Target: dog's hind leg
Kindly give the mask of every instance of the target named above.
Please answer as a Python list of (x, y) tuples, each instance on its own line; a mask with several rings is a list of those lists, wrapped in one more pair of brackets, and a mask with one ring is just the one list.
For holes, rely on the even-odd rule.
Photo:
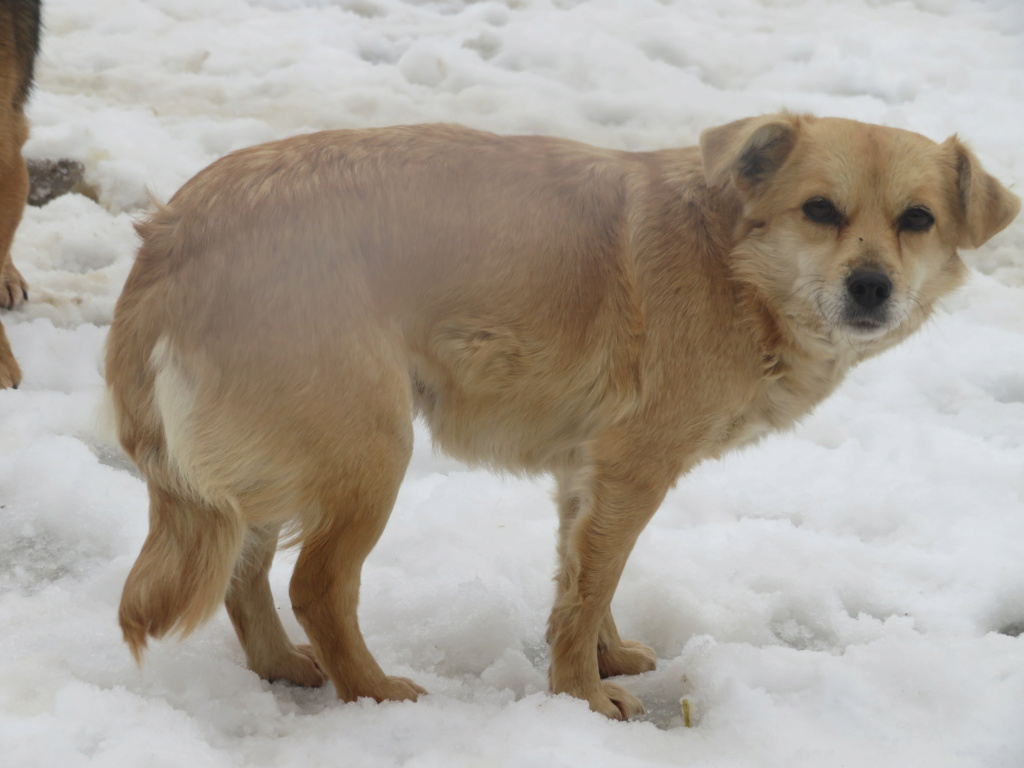
[[(597, 656), (601, 678), (623, 675), (633, 675), (656, 669), (656, 654), (651, 648), (637, 641), (622, 639), (619, 634), (610, 607), (605, 612), (598, 635)], [(580, 512), (581, 496), (586, 494), (586, 489), (577, 487), (571, 474), (559, 476), (555, 497), (559, 513), (558, 556), (560, 568), (564, 567), (569, 546), (569, 536)], [(556, 602), (562, 598), (563, 580), (557, 580), (559, 590)]]
[(347, 413), (347, 423), (323, 427), (340, 436), (334, 440), (330, 456), (323, 455), (319, 484), (319, 508), (314, 519), (304, 521), (301, 549), (289, 588), (294, 612), (312, 642), (319, 664), (335, 685), (338, 697), (349, 702), (365, 696), (378, 700), (414, 700), (426, 691), (408, 679), (386, 676), (366, 646), (359, 627), (357, 610), (362, 564), (384, 530), (411, 454), (412, 436), (407, 378), (398, 378), (394, 392), (383, 377), (366, 385), (374, 391), (360, 396), (354, 383), (348, 391), (352, 403), (362, 403)]
[(243, 550), (235, 564), (233, 575), (225, 600), (227, 610), (246, 655), (249, 668), (268, 681), (285, 680), (304, 686), (321, 686), (327, 679), (316, 663), (312, 647), (308, 645), (295, 646), (288, 638), (274, 604), (268, 576), (277, 546), (279, 526), (262, 527), (248, 526)]
[(124, 638), (136, 660), (140, 661), (149, 637), (159, 638), (173, 631), (187, 635), (210, 617), (224, 599), (235, 563), (242, 548), (244, 529), (239, 513), (229, 505), (222, 506), (162, 487), (149, 479), (150, 510), (149, 532), (139, 556), (129, 574), (122, 595), (119, 618)]

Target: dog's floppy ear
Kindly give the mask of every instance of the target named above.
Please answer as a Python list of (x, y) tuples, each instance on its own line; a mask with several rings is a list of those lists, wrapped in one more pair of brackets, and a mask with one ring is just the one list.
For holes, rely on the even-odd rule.
[(957, 176), (956, 193), (961, 213), (958, 246), (964, 248), (977, 248), (1003, 229), (1015, 218), (1021, 207), (1020, 199), (984, 170), (972, 152), (954, 135), (942, 145), (953, 155)]
[(782, 114), (743, 119), (720, 127), (705, 130), (700, 136), (700, 147), (706, 182), (709, 187), (715, 187), (730, 179), (741, 191), (747, 191), (768, 177), (782, 166), (795, 144), (798, 128), (798, 117)]

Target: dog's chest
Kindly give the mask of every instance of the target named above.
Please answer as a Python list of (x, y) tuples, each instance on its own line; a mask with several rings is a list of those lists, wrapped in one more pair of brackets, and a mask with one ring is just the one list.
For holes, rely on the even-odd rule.
[(733, 422), (725, 438), (725, 449), (751, 444), (774, 432), (791, 428), (831, 393), (842, 380), (854, 361), (842, 357), (818, 359), (791, 356), (780, 357), (767, 372), (753, 397)]

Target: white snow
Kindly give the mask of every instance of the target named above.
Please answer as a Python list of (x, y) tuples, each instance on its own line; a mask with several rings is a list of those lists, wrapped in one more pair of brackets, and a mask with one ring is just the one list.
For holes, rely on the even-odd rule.
[[(626, 682), (648, 705), (644, 722), (609, 723), (575, 700), (547, 695), (544, 627), (553, 589), (555, 515), (548, 482), (500, 478), (434, 455), (423, 432), (388, 530), (365, 569), (361, 616), (369, 644), (388, 672), (412, 677), (432, 692), (418, 703), (339, 703), (330, 687), (314, 691), (263, 682), (250, 672), (224, 613), (188, 640), (155, 643), (141, 672), (132, 663), (115, 622), (120, 589), (146, 532), (146, 489), (125, 459), (105, 444), (96, 420), (103, 339), (136, 242), (131, 224), (151, 193), (163, 199), (212, 159), (245, 145), (316, 129), (449, 120), (504, 133), (539, 132), (635, 150), (693, 144), (702, 128), (782, 107), (908, 127), (940, 140), (954, 131), (970, 141), (989, 171), (1022, 193), (1024, 159), (1024, 2), (1006, 0), (46, 0), (46, 30), (26, 156), (81, 160), (100, 202), (73, 195), (27, 211), (12, 254), (31, 285), (31, 303), (2, 318), (26, 377), (20, 390), (0, 393), (0, 766), (32, 766), (244, 766), (459, 767), (642, 766), (1019, 768), (1024, 765), (1024, 323), (1024, 216), (970, 260), (973, 280), (918, 337), (862, 367), (797, 430), (698, 469), (680, 482), (639, 542), (614, 602), (621, 630), (657, 649), (659, 669)], [(286, 604), (292, 552), (280, 552), (272, 581), (290, 633), (302, 635)], [(692, 701), (696, 726), (684, 728), (679, 701)]]

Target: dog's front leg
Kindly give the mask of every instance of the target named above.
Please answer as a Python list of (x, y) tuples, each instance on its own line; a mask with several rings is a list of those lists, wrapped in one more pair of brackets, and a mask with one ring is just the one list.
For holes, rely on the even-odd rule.
[[(17, 306), (27, 299), (27, 284), (11, 261), (9, 252), (14, 235), (21, 218), (28, 192), (28, 176), (25, 163), (20, 154), (20, 143), (0, 142), (0, 242), (0, 308), (9, 309)], [(21, 380), (21, 373), (2, 326), (0, 326), (0, 389), (17, 386)]]
[(26, 165), (20, 154), (20, 144), (8, 141), (0, 143), (0, 308), (9, 309), (17, 307), (27, 299), (27, 283), (11, 261), (10, 250), (16, 231), (24, 210), (29, 189), (29, 179)]
[(610, 616), (610, 604), (624, 566), (638, 536), (661, 502), (671, 482), (668, 473), (653, 473), (648, 466), (641, 472), (621, 461), (595, 462), (585, 489), (578, 492), (578, 507), (563, 536), (561, 565), (558, 577), (558, 595), (549, 620), (548, 635), (552, 648), (549, 682), (553, 693), (566, 693), (587, 700), (592, 709), (614, 719), (626, 719), (644, 713), (641, 702), (620, 685), (601, 680), (597, 650), (603, 629)]
[[(656, 669), (656, 654), (651, 648), (640, 642), (622, 639), (619, 634), (610, 607), (603, 617), (598, 639), (597, 654), (599, 670), (602, 678), (623, 675), (633, 675)], [(555, 498), (559, 513), (559, 533), (557, 549), (560, 571), (565, 561), (569, 547), (570, 535), (581, 508), (582, 500), (588, 496), (589, 476), (586, 472), (568, 471), (558, 474)], [(561, 580), (558, 579), (559, 595), (561, 594)]]

